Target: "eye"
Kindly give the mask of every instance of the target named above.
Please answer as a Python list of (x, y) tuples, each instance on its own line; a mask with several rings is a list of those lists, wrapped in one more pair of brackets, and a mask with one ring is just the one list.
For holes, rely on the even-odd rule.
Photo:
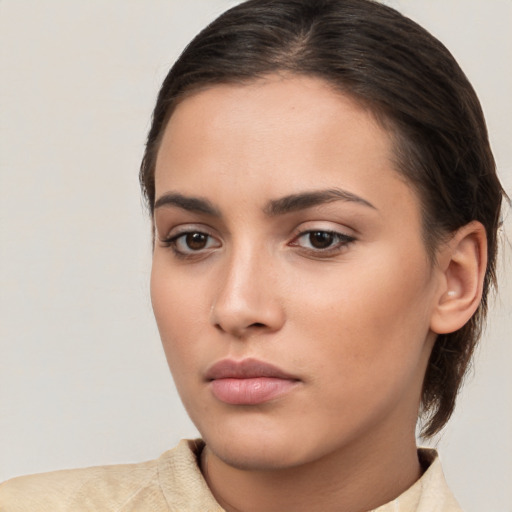
[(189, 231), (173, 235), (162, 241), (165, 246), (170, 247), (177, 256), (186, 257), (202, 254), (210, 250), (221, 246), (220, 242), (212, 236), (206, 233), (199, 231)]
[(187, 250), (196, 251), (201, 250), (207, 248), (210, 241), (209, 239), (210, 237), (206, 234), (198, 232), (194, 233), (189, 233), (179, 236), (175, 241), (176, 246), (180, 246), (182, 249), (186, 248)]
[(330, 247), (334, 243), (336, 239), (336, 235), (334, 233), (325, 231), (311, 231), (306, 235), (306, 239), (310, 246), (316, 249), (326, 249)]
[(303, 248), (311, 252), (318, 253), (327, 253), (329, 254), (340, 250), (355, 240), (355, 237), (334, 231), (328, 230), (308, 230), (299, 234), (289, 245)]

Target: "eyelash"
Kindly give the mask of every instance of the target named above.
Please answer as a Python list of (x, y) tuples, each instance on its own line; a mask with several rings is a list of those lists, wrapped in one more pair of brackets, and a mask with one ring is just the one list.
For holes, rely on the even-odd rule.
[(302, 238), (309, 237), (309, 242), (311, 242), (311, 236), (316, 234), (319, 235), (332, 237), (333, 241), (337, 242), (333, 245), (323, 248), (314, 248), (301, 247), (314, 256), (321, 257), (326, 257), (337, 254), (347, 247), (357, 239), (355, 237), (335, 231), (326, 229), (311, 229), (305, 231), (299, 232), (292, 241), (287, 245), (300, 247), (298, 241)]
[[(300, 247), (310, 255), (318, 257), (328, 257), (338, 254), (356, 240), (355, 237), (335, 231), (326, 229), (311, 229), (298, 232), (288, 246), (295, 247)], [(175, 234), (165, 239), (161, 240), (162, 246), (171, 249), (176, 257), (183, 259), (192, 259), (202, 257), (209, 251), (216, 248), (221, 247), (220, 242), (212, 247), (210, 243), (217, 239), (208, 233), (198, 230), (190, 230)], [(304, 247), (299, 244), (300, 239), (308, 237), (311, 244), (311, 235), (318, 235), (331, 237), (330, 243), (337, 242), (333, 245), (329, 245), (325, 248), (311, 247)], [(187, 246), (187, 237), (197, 235), (206, 237), (206, 247), (195, 250), (189, 247), (180, 249), (178, 245), (182, 239)]]
[[(171, 249), (176, 257), (183, 259), (190, 259), (199, 257), (204, 255), (204, 250), (205, 252), (213, 247), (207, 247), (197, 250), (188, 248), (188, 250), (179, 249), (178, 246), (182, 238), (186, 245), (186, 238), (190, 236), (198, 235), (206, 237), (206, 244), (216, 239), (208, 233), (198, 230), (190, 230), (175, 234), (165, 239), (161, 240), (163, 246)], [(218, 247), (220, 247), (219, 243)]]

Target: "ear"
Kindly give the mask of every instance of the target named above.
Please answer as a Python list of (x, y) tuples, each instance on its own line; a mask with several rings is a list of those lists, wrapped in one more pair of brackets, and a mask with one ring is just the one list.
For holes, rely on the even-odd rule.
[(430, 326), (432, 331), (438, 334), (444, 334), (453, 332), (461, 328), (472, 316), (478, 308), (482, 295), (483, 284), (487, 263), (487, 240), (484, 226), (480, 222), (474, 221), (456, 231), (448, 242), (439, 249), (437, 261), (440, 278)]

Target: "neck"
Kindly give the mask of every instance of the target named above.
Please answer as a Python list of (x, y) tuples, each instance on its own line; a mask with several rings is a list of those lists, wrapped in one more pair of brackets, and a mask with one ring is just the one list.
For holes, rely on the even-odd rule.
[(346, 446), (319, 459), (295, 467), (263, 470), (240, 469), (225, 463), (206, 447), (203, 452), (202, 463), (203, 474), (212, 492), (219, 503), (227, 512), (270, 512), (286, 510), (302, 511), (319, 510), (327, 511), (365, 512), (393, 500), (411, 486), (421, 475), (414, 435), (394, 436), (395, 442), (389, 442), (389, 436), (384, 444), (378, 435), (362, 446)]

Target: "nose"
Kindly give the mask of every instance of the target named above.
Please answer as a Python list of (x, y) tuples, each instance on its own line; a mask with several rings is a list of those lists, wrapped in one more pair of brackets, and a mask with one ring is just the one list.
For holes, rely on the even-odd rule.
[(282, 302), (279, 295), (279, 281), (275, 266), (271, 263), (271, 257), (265, 257), (261, 254), (249, 254), (240, 252), (232, 256), (225, 264), (211, 311), (211, 322), (219, 330), (240, 339), (245, 338), (257, 333), (269, 333), (277, 331), (282, 327), (285, 321), (285, 314)]

